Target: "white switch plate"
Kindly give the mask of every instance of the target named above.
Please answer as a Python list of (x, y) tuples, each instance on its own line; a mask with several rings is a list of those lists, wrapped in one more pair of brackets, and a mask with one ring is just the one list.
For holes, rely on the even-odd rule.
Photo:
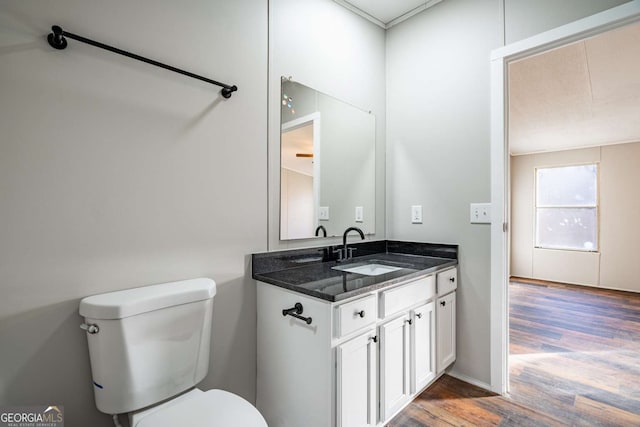
[(470, 203), (470, 222), (475, 224), (484, 223), (491, 223), (491, 203)]
[(318, 215), (318, 219), (321, 220), (329, 220), (329, 207), (319, 207)]
[(411, 206), (411, 223), (416, 224), (421, 224), (422, 222), (422, 206), (420, 205), (413, 205), (415, 206)]
[(358, 206), (356, 207), (355, 208), (355, 222), (362, 223), (363, 221), (363, 208), (362, 206)]

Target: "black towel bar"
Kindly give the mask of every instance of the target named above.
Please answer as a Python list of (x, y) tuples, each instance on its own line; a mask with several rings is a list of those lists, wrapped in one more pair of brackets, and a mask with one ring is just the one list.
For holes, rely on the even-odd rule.
[(310, 317), (305, 317), (300, 315), (303, 313), (303, 308), (302, 304), (298, 302), (299, 303), (295, 303), (294, 307), (287, 309), (282, 310), (283, 317), (289, 315), (298, 319), (303, 320), (306, 324), (310, 325), (312, 322), (312, 318)]
[(238, 90), (237, 86), (233, 85), (229, 85), (198, 75), (142, 56), (111, 46), (71, 33), (64, 31), (60, 26), (54, 25), (51, 32), (48, 36), (48, 42), (53, 48), (61, 50), (67, 47), (66, 37), (118, 54), (134, 59), (171, 71), (196, 79), (222, 87), (221, 93), (224, 98), (230, 98), (233, 92)]

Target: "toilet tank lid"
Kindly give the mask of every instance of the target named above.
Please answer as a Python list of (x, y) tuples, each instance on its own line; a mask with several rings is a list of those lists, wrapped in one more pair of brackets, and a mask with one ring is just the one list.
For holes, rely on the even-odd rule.
[(119, 319), (164, 308), (214, 298), (216, 291), (216, 284), (211, 278), (198, 278), (135, 288), (90, 296), (80, 300), (79, 314), (87, 318), (96, 319)]

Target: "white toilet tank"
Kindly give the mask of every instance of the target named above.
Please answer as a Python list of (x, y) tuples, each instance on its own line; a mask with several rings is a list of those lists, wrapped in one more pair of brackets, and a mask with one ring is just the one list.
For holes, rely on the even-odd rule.
[(208, 371), (213, 299), (216, 292), (215, 282), (207, 277), (124, 290), (87, 297), (80, 301), (79, 314), (85, 317), (95, 398), (97, 408), (104, 413), (117, 414), (129, 412), (160, 402), (194, 386), (204, 378)]

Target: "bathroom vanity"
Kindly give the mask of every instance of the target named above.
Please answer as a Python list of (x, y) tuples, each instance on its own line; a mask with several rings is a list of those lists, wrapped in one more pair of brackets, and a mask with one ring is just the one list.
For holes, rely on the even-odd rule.
[(439, 377), (455, 360), (455, 298), (457, 286), (457, 246), (384, 241), (352, 245), (360, 255), (340, 264), (331, 259), (332, 247), (253, 254), (253, 276), (257, 281), (258, 331), (257, 406), (271, 427), (296, 426), (355, 427), (384, 425), (418, 394)]

